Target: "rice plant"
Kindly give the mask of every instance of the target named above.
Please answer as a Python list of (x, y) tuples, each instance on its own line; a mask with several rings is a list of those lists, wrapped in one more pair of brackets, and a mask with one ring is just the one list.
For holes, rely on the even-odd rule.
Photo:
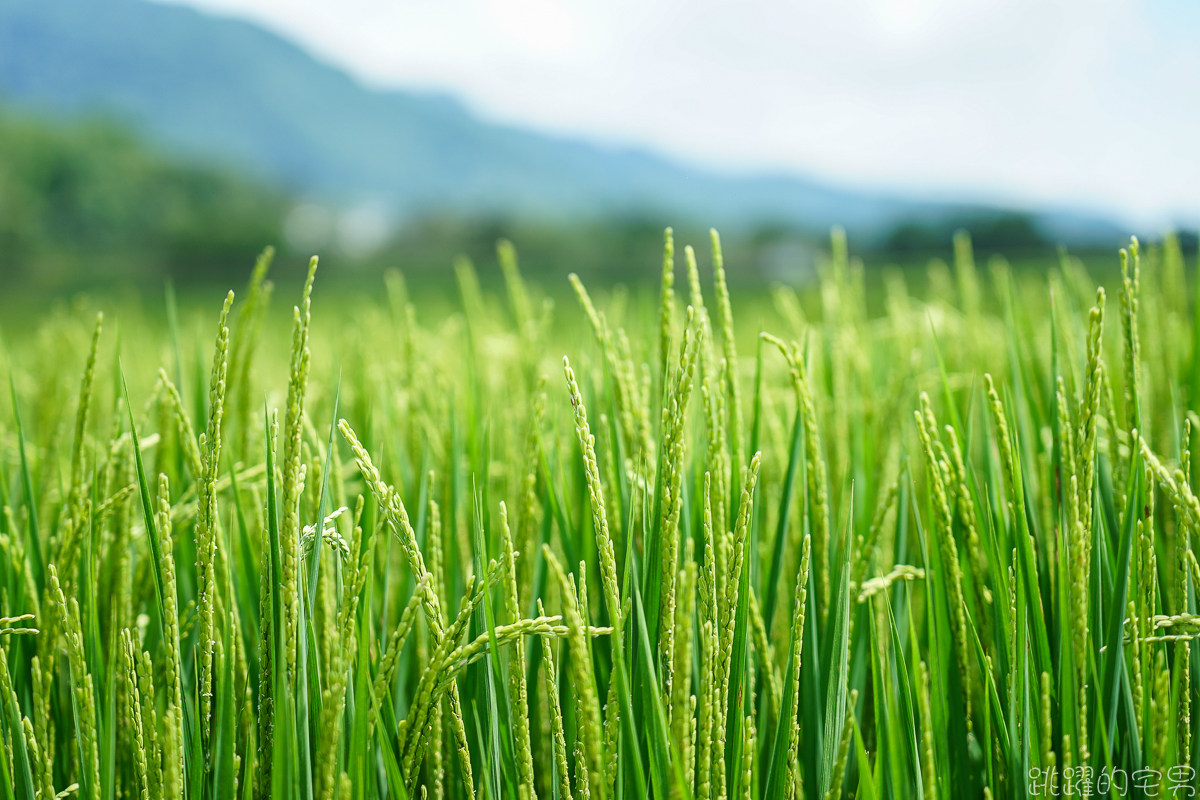
[(592, 293), (573, 275), (567, 308), (522, 279), (512, 245), (497, 248), (503, 293), (485, 292), (472, 264), (455, 264), (461, 310), (432, 318), (412, 301), (400, 272), (387, 275), (385, 302), (323, 308), (316, 258), (294, 295), (289, 338), (270, 313), (272, 252), (263, 252), (242, 300), (214, 301), (195, 337), (168, 294), (165, 325), (127, 308), (119, 325), (76, 304), (5, 343), (11, 403), (0, 415), (0, 793), (3, 798), (390, 798), (432, 800), (809, 800), (1063, 796), (1193, 796), (1199, 566), (1191, 537), (1200, 531), (1191, 452), (1200, 399), (1200, 333), (1177, 240), (1120, 251), (1120, 281), (1105, 290), (1067, 253), (1048, 275), (1017, 275), (999, 258), (981, 275), (965, 233), (956, 237), (954, 265), (930, 264), (927, 290), (911, 294), (901, 271), (868, 272), (836, 230), (817, 285), (731, 296), (717, 234), (704, 270), (691, 246), (678, 261), (668, 229), (658, 291)]

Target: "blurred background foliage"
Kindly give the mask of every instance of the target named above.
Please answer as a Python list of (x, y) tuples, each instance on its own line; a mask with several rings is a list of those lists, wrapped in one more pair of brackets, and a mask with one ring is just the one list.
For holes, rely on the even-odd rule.
[[(385, 269), (400, 268), (414, 281), (434, 289), (454, 285), (453, 260), (461, 254), (484, 266), (494, 263), (496, 240), (507, 237), (517, 245), (523, 272), (555, 290), (571, 270), (598, 284), (646, 281), (661, 251), (662, 228), (671, 223), (680, 242), (703, 242), (707, 239), (705, 220), (671, 219), (633, 213), (550, 218), (518, 214), (435, 212), (409, 215), (368, 251), (339, 246), (337, 238), (325, 235), (320, 247), (305, 247), (306, 234), (330, 221), (303, 213), (312, 202), (273, 180), (212, 161), (163, 151), (117, 120), (103, 117), (66, 118), (15, 111), (0, 104), (0, 280), (6, 288), (0, 306), (10, 313), (80, 291), (134, 290), (157, 296), (168, 277), (186, 293), (190, 288), (238, 286), (257, 253), (267, 244), (278, 247), (281, 272), (299, 271), (313, 248), (329, 266), (326, 286), (373, 290)], [(989, 209), (966, 209), (938, 218), (910, 218), (867, 240), (851, 238), (851, 246), (871, 268), (892, 265), (923, 273), (931, 259), (950, 259), (954, 230), (969, 229), (980, 261), (1001, 253), (1016, 267), (1043, 270), (1059, 262), (1059, 251), (1032, 215)], [(800, 286), (816, 280), (829, 232), (790, 223), (762, 221), (723, 231), (733, 287), (754, 288), (774, 281)], [(1116, 264), (1111, 248), (1072, 252), (1100, 271)], [(1196, 251), (1195, 235), (1180, 235), (1186, 256)], [(482, 269), (482, 280), (500, 280), (498, 270)]]
[(136, 283), (159, 282), (167, 275), (220, 280), (245, 273), (245, 263), (265, 244), (278, 241), (289, 202), (285, 193), (230, 172), (160, 155), (127, 129), (107, 120), (60, 123), (0, 112), (0, 275), (9, 287), (31, 290), (60, 291), (119, 281)]
[[(301, 199), (267, 179), (179, 155), (167, 155), (113, 119), (64, 120), (0, 109), (0, 280), (31, 298), (120, 285), (152, 290), (168, 276), (181, 285), (240, 283), (249, 263), (266, 244), (280, 247), (282, 269), (308, 254), (287, 235)], [(451, 262), (459, 253), (484, 263), (493, 259), (497, 240), (504, 236), (515, 242), (529, 276), (563, 275), (570, 270), (610, 283), (645, 277), (661, 249), (662, 228), (673, 223), (680, 241), (704, 241), (705, 222), (631, 215), (562, 219), (440, 212), (409, 217), (370, 252), (345, 252), (333, 242), (319, 250), (340, 284), (375, 284), (383, 270), (394, 266), (431, 283), (452, 282)], [(1055, 243), (1042, 234), (1034, 217), (1016, 212), (984, 211), (901, 222), (874, 241), (851, 241), (869, 263), (924, 267), (929, 258), (949, 258), (954, 229), (969, 229), (981, 259), (1000, 252), (1016, 263), (1051, 264), (1057, 260)], [(747, 284), (770, 282), (804, 283), (813, 280), (828, 231), (766, 221), (724, 231), (733, 282)], [(1195, 236), (1184, 236), (1184, 249), (1195, 249)]]

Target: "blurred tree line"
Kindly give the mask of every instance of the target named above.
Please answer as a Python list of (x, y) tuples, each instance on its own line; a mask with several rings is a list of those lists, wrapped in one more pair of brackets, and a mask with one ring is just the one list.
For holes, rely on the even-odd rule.
[(1041, 249), (1053, 244), (1047, 238), (1032, 215), (1013, 211), (1000, 212), (951, 215), (942, 219), (920, 221), (916, 220), (903, 221), (895, 225), (883, 240), (880, 250), (898, 256), (935, 254), (945, 249), (957, 229), (969, 230), (975, 247), (984, 251), (1010, 253)]
[(141, 282), (171, 274), (184, 278), (244, 278), (249, 263), (264, 244), (278, 241), (289, 202), (286, 194), (258, 181), (221, 168), (200, 166), (153, 151), (126, 129), (110, 121), (51, 122), (0, 110), (0, 279), (8, 286), (34, 290), (107, 283), (114, 279)]
[[(273, 244), (281, 253), (275, 271), (300, 273), (309, 253), (288, 240), (289, 223), (294, 227), (297, 197), (261, 175), (159, 152), (123, 125), (107, 119), (67, 120), (19, 115), (0, 105), (0, 283), (9, 299), (57, 295), (82, 289), (129, 285), (157, 292), (168, 275), (180, 284), (240, 286), (260, 249)], [(710, 259), (707, 226), (665, 214), (581, 219), (530, 219), (517, 216), (468, 217), (431, 208), (393, 223), (389, 234), (370, 252), (351, 252), (330, 241), (316, 249), (327, 266), (324, 281), (354, 287), (377, 287), (382, 270), (399, 266), (412, 280), (453, 290), (453, 258), (464, 253), (480, 267), (480, 279), (500, 281), (494, 258), (497, 239), (508, 238), (516, 244), (524, 273), (558, 286), (569, 271), (596, 282), (656, 282), (664, 221), (673, 221), (678, 245), (693, 244), (703, 267)], [(930, 258), (950, 258), (953, 230), (970, 230), (980, 259), (994, 253), (1027, 258), (1036, 270), (1056, 263), (1055, 249), (1033, 217), (1021, 213), (965, 209), (957, 216), (904, 220), (868, 236), (850, 230), (851, 249), (875, 266), (892, 263), (921, 272)], [(814, 280), (827, 252), (829, 232), (765, 220), (756, 225), (722, 231), (730, 282), (752, 287), (776, 280), (798, 285)]]

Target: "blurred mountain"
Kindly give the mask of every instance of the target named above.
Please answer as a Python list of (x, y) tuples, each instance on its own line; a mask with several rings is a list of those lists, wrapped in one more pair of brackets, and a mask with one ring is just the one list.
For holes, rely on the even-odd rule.
[[(858, 237), (882, 239), (893, 226), (969, 216), (964, 207), (851, 191), (782, 175), (722, 174), (638, 150), (610, 148), (482, 122), (451, 97), (369, 89), (341, 70), (321, 62), (297, 46), (253, 24), (210, 16), (189, 8), (132, 0), (0, 0), (0, 99), (8, 104), (64, 115), (104, 114), (134, 125), (158, 145), (184, 155), (216, 159), (284, 186), (287, 190), (344, 206), (371, 201), (398, 217), (445, 213), (468, 215), (506, 214), (556, 218), (640, 214), (733, 227), (766, 221), (819, 231), (840, 223)], [(1061, 212), (1036, 216), (1035, 223), (1044, 236), (1074, 244), (1115, 241), (1123, 231), (1109, 222), (1083, 214)], [(971, 214), (1002, 213), (978, 207)]]

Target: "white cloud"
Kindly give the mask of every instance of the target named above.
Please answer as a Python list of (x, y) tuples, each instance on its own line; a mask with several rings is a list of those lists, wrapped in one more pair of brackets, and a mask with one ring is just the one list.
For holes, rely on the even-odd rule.
[(254, 0), (172, 0), (257, 20), (376, 86), (430, 89), (455, 93), (487, 118), (590, 138), (639, 145), (722, 168), (785, 170), (841, 183), (932, 195), (1043, 204), (1070, 204), (1110, 210), (1142, 223), (1200, 219), (1200, 10), (1186, 0), (694, 0)]

